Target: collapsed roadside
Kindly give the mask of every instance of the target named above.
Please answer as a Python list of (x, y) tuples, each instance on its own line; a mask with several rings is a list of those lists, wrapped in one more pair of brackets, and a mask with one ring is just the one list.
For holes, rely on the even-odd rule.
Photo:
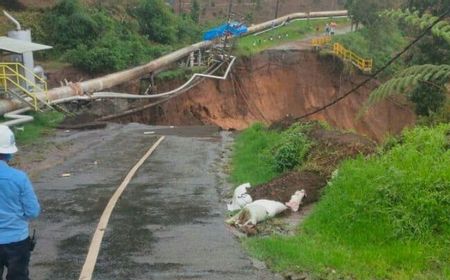
[[(300, 209), (300, 214), (290, 213), (289, 209), (281, 216), (258, 225), (250, 230), (244, 228), (248, 234), (258, 236), (243, 239), (243, 244), (253, 256), (265, 260), (271, 268), (284, 274), (287, 279), (369, 279), (373, 277), (392, 279), (410, 279), (414, 277), (449, 278), (448, 264), (450, 260), (445, 253), (449, 249), (447, 244), (450, 237), (450, 226), (448, 222), (450, 189), (450, 125), (441, 125), (433, 128), (419, 127), (406, 131), (401, 137), (389, 139), (379, 146), (364, 137), (325, 128), (319, 125), (299, 124), (302, 128), (297, 137), (307, 137), (308, 152), (287, 172), (276, 170), (278, 153), (287, 145), (286, 131), (292, 131), (292, 126), (286, 130), (275, 131), (258, 125), (252, 127), (238, 136), (233, 157), (231, 177), (236, 184), (243, 183), (244, 177), (258, 183), (247, 191), (254, 200), (265, 199), (287, 202), (296, 190), (305, 189), (307, 195)], [(317, 205), (310, 205), (318, 200)]]

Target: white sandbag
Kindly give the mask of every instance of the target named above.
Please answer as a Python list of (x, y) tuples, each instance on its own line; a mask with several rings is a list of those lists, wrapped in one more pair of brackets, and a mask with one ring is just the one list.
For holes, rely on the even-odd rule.
[(257, 200), (247, 205), (247, 206), (252, 205), (259, 205), (264, 207), (268, 213), (269, 217), (273, 217), (282, 212), (286, 210), (288, 208), (282, 203), (277, 201), (262, 199), (261, 200)]
[(259, 205), (255, 204), (248, 204), (242, 211), (244, 212), (240, 215), (240, 219), (239, 221), (241, 225), (245, 226), (249, 224), (256, 225), (256, 224), (265, 220), (269, 217), (269, 215), (264, 206)]
[(295, 192), (293, 196), (292, 194), (290, 201), (285, 203), (285, 205), (289, 207), (293, 212), (297, 212), (302, 201), (305, 196), (306, 198), (306, 194), (305, 190), (301, 189), (303, 190), (297, 191)]
[(286, 210), (288, 208), (280, 202), (268, 200), (257, 200), (253, 202), (246, 205), (241, 211), (231, 218), (225, 222), (229, 224), (234, 224), (240, 226), (245, 226), (250, 224), (255, 225), (260, 222), (272, 217)]
[(242, 209), (244, 206), (252, 202), (252, 200), (251, 196), (247, 193), (247, 189), (251, 187), (250, 183), (246, 183), (239, 186), (235, 189), (232, 201), (232, 203), (227, 205), (228, 210), (230, 211), (234, 211)]

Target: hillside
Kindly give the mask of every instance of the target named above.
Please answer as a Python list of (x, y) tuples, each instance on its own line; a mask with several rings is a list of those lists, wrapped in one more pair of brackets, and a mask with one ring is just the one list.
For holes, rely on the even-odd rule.
[[(235, 20), (244, 17), (251, 23), (256, 23), (274, 18), (275, 14), (277, 0), (235, 0), (233, 3), (233, 11), (236, 15)], [(286, 0), (284, 1), (279, 1), (279, 7), (278, 16), (280, 16), (295, 12), (321, 11), (324, 10), (337, 10), (343, 8), (344, 0), (323, 0), (319, 1), (311, 0)], [(201, 21), (214, 21), (225, 18), (228, 12), (229, 0), (198, 0), (200, 8), (200, 17)], [(3, 6), (13, 6), (31, 9), (35, 9), (46, 8), (54, 6), (57, 0), (7, 0)], [(125, 0), (119, 1), (106, 0), (102, 1), (94, 0), (83, 0), (84, 3), (89, 4), (101, 5), (115, 9), (121, 6), (124, 7), (134, 6), (139, 0)], [(193, 0), (168, 0), (167, 3), (172, 6), (174, 11), (178, 13), (181, 11), (186, 13), (190, 11)]]

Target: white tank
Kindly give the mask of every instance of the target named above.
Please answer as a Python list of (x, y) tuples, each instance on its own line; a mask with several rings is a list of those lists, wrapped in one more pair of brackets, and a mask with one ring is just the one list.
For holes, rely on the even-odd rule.
[[(17, 59), (16, 57), (12, 58), (17, 61), (17, 60), (21, 60), (26, 69), (28, 69), (31, 71), (25, 71), (25, 73), (21, 73), (27, 78), (27, 80), (33, 84), (35, 84), (35, 79), (33, 73), (34, 66), (34, 62), (33, 53), (31, 52), (25, 52), (27, 53), (23, 53), (23, 61), (19, 55)], [(31, 30), (14, 30), (8, 32), (8, 37), (11, 38), (24, 41), (31, 42), (32, 42), (31, 34)], [(28, 89), (32, 85), (27, 85)]]

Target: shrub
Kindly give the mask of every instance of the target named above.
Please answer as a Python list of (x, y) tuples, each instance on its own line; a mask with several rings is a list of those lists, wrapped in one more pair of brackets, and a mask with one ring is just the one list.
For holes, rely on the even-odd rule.
[(306, 135), (302, 132), (304, 128), (298, 124), (294, 124), (293, 126), (286, 131), (282, 133), (282, 139), (280, 144), (276, 148), (274, 152), (274, 160), (275, 168), (279, 173), (284, 172), (292, 169), (302, 163), (311, 145)]
[(434, 113), (438, 112), (445, 104), (446, 96), (440, 89), (430, 85), (425, 84), (421, 84), (417, 87), (410, 93), (409, 98), (411, 101), (415, 103), (415, 110), (417, 115), (422, 116), (429, 116)]
[(46, 42), (53, 45), (59, 49), (62, 50), (72, 49), (81, 44), (89, 45), (89, 43), (95, 40), (102, 32), (104, 25), (102, 25), (100, 15), (94, 16), (88, 12), (78, 0), (62, 0), (48, 13), (46, 14), (43, 22), (48, 35)]
[(429, 128), (416, 128), (405, 133), (401, 144), (394, 146), (383, 155), (369, 160), (361, 158), (346, 162), (340, 169), (337, 177), (326, 191), (324, 198), (319, 204), (316, 211), (308, 220), (306, 228), (320, 228), (321, 233), (352, 242), (368, 242), (383, 243), (400, 239), (417, 239), (425, 241), (432, 236), (443, 235), (450, 237), (450, 222), (447, 218), (450, 214), (450, 158), (449, 141), (450, 125), (446, 124), (433, 129)]
[(450, 248), (450, 185), (450, 123), (432, 128), (419, 127), (404, 133), (401, 141), (391, 142), (387, 149), (380, 151), (379, 155), (366, 158), (361, 157), (346, 161), (340, 168), (338, 174), (331, 182), (312, 213), (294, 236), (275, 236), (253, 239), (247, 239), (245, 243), (255, 256), (266, 259), (277, 271), (289, 271), (307, 272), (314, 279), (450, 279), (448, 252)]
[(269, 181), (281, 173), (292, 169), (301, 165), (310, 147), (310, 143), (306, 136), (303, 132), (307, 127), (297, 124), (282, 132), (278, 132), (269, 130), (262, 124), (256, 123), (239, 135), (236, 141), (232, 162), (233, 168), (231, 176), (234, 183), (242, 183), (249, 182), (253, 184), (261, 184)]
[(177, 19), (163, 0), (141, 0), (135, 10), (134, 14), (138, 20), (142, 32), (148, 36), (148, 39), (159, 43), (166, 44), (175, 43), (177, 36)]
[(138, 36), (131, 35), (120, 38), (113, 33), (109, 33), (97, 41), (93, 47), (82, 44), (75, 49), (67, 53), (66, 58), (77, 67), (83, 70), (93, 73), (102, 73), (124, 69), (131, 66), (139, 64), (154, 57), (161, 55), (165, 49), (160, 46), (150, 46), (148, 42)]

